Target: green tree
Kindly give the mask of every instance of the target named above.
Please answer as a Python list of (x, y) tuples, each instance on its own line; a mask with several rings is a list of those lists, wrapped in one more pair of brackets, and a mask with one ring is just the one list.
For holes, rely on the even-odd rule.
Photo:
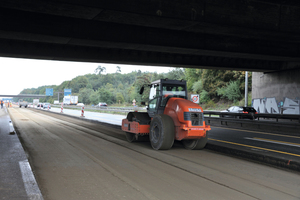
[(78, 100), (78, 101), (83, 103), (86, 104), (90, 104), (91, 102), (90, 97), (93, 92), (94, 92), (93, 89), (89, 88), (83, 88), (79, 91)]
[(79, 76), (71, 80), (71, 84), (70, 85), (73, 93), (78, 93), (81, 88), (85, 88), (88, 84), (88, 79), (84, 76)]
[(129, 96), (128, 103), (132, 104), (132, 101), (135, 99), (137, 102), (141, 102), (141, 95), (139, 94), (134, 86), (132, 86), (129, 90)]
[(62, 90), (67, 89), (71, 88), (71, 81), (64, 81), (63, 83), (59, 85), (58, 90), (60, 91), (64, 91)]
[(208, 92), (204, 90), (203, 89), (200, 93), (200, 103), (207, 103), (210, 99)]
[(121, 67), (117, 66), (116, 65), (117, 71), (116, 69), (116, 73), (121, 73)]
[(99, 103), (100, 99), (100, 96), (98, 92), (97, 91), (93, 91), (90, 95), (89, 97), (90, 103), (95, 105)]
[(98, 90), (99, 98), (100, 102), (106, 102), (107, 104), (111, 104), (113, 103), (112, 99), (112, 95), (110, 91), (109, 90), (105, 88), (102, 88)]
[(94, 73), (95, 71), (95, 74), (101, 75), (103, 72), (106, 72), (106, 68), (104, 67), (99, 66), (95, 69)]
[(86, 87), (88, 89), (93, 89), (92, 84), (90, 83), (88, 83)]
[(151, 82), (154, 81), (161, 79), (165, 79), (165, 74), (163, 73), (159, 74), (156, 72), (154, 72), (151, 78)]
[(200, 94), (201, 93), (203, 89), (203, 85), (201, 80), (198, 80), (196, 83), (195, 81), (192, 88), (194, 92)]
[(175, 68), (172, 70), (168, 72), (170, 73), (167, 73), (167, 78), (173, 80), (178, 80), (185, 79), (185, 77), (184, 70), (180, 68)]
[(121, 105), (124, 101), (125, 100), (122, 94), (123, 93), (118, 92), (116, 96), (117, 103), (121, 103)]
[(124, 90), (124, 86), (121, 82), (118, 86), (118, 88), (117, 88), (119, 91), (123, 91)]
[[(189, 93), (196, 93), (200, 94), (200, 102), (215, 101), (221, 98), (232, 99), (236, 97), (223, 94), (222, 91), (231, 87), (230, 81), (232, 82), (239, 81), (238, 87), (240, 92), (244, 94), (245, 86), (245, 71), (220, 70), (204, 69), (188, 68), (184, 69), (180, 68), (175, 68), (167, 73), (155, 73), (136, 71), (126, 74), (121, 74), (118, 66), (116, 66), (117, 70), (116, 73), (110, 74), (104, 74), (106, 68), (104, 67), (98, 66), (94, 73), (76, 77), (70, 81), (65, 81), (59, 85), (55, 86), (40, 86), (36, 88), (32, 88), (24, 89), (20, 94), (38, 94), (45, 95), (45, 88), (53, 88), (55, 93), (68, 88), (72, 89), (72, 93), (79, 96), (79, 100), (86, 104), (89, 102), (93, 104), (99, 104), (101, 93), (98, 91), (108, 91), (101, 95), (108, 96), (110, 98), (104, 101), (107, 103), (114, 103), (121, 99), (121, 94), (123, 97), (125, 102), (131, 103), (134, 98), (137, 102), (148, 101), (149, 87), (146, 86), (142, 97), (139, 93), (140, 88), (144, 85), (148, 85), (153, 81), (166, 78), (179, 80), (183, 79), (187, 81), (187, 88)], [(53, 97), (47, 97), (45, 98), (41, 98), (40, 101), (54, 101)], [(251, 91), (251, 73), (249, 73), (249, 80), (248, 90)], [(26, 98), (23, 100), (31, 101), (34, 99), (32, 98)], [(60, 101), (62, 101), (63, 95), (60, 95)], [(14, 98), (14, 102), (19, 99)]]
[[(134, 84), (135, 90), (134, 96), (135, 95), (136, 95), (135, 98), (136, 101), (140, 103), (140, 102), (144, 102), (148, 101), (149, 97), (148, 97), (150, 90), (150, 88), (146, 86), (150, 84), (151, 84), (151, 78), (150, 74), (144, 74), (141, 76), (137, 77), (137, 78)], [(140, 89), (143, 87), (143, 85), (145, 89), (142, 95), (139, 94)]]
[(189, 91), (193, 91), (193, 89), (192, 88), (194, 83), (198, 81), (198, 79), (200, 79), (202, 74), (201, 71), (198, 70), (194, 68), (185, 68), (184, 71), (185, 75), (185, 79), (187, 82), (187, 90)]
[(218, 70), (206, 69), (208, 70), (203, 70), (202, 77), (203, 89), (207, 91), (208, 92), (211, 99), (216, 98), (218, 98), (217, 93), (217, 89), (225, 86), (230, 80), (234, 80), (233, 75), (234, 75), (233, 71), (227, 70)]

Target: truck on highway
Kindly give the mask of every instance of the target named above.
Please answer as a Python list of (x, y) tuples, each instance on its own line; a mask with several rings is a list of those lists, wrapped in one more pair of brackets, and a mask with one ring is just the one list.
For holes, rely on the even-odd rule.
[(28, 106), (28, 102), (27, 101), (23, 101), (23, 99), (19, 99), (18, 103), (20, 108), (23, 106), (23, 107), (27, 108)]
[(78, 101), (78, 96), (64, 96), (63, 100), (63, 104), (66, 105), (77, 105)]

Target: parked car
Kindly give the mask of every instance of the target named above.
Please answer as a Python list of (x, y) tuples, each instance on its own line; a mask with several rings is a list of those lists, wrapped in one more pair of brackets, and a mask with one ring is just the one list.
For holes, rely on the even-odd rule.
[[(235, 106), (233, 106), (229, 108), (225, 110), (224, 110), (220, 112), (225, 114), (223, 116), (221, 113), (220, 117), (226, 117), (241, 118), (256, 119), (255, 114), (257, 114), (257, 111), (252, 107)], [(231, 115), (227, 115), (224, 113), (237, 113), (242, 114), (237, 116)]]
[(97, 107), (107, 107), (107, 104), (105, 102), (101, 102), (97, 105), (95, 106)]
[(50, 110), (51, 108), (51, 104), (49, 103), (44, 103), (42, 107), (44, 108), (42, 109), (48, 109), (48, 106)]

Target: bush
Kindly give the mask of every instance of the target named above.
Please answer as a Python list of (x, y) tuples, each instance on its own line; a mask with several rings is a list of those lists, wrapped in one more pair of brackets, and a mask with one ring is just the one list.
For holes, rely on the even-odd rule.
[(216, 105), (213, 100), (209, 100), (206, 106), (209, 108), (215, 108)]
[(200, 94), (200, 103), (205, 103), (209, 101), (210, 99), (209, 93), (207, 91), (203, 90), (202, 91)]
[(202, 81), (200, 79), (199, 81), (195, 82), (192, 87), (193, 91), (197, 93), (201, 93), (199, 92), (202, 91), (203, 87)]
[[(252, 106), (252, 94), (250, 91), (248, 94), (248, 105), (246, 106)], [(238, 106), (244, 106), (245, 104), (245, 96), (244, 98), (240, 100)]]
[(225, 87), (219, 88), (217, 90), (217, 94), (222, 98), (226, 98), (231, 101), (236, 102), (240, 100), (242, 96), (241, 92), (239, 88), (240, 82), (238, 81), (230, 81)]

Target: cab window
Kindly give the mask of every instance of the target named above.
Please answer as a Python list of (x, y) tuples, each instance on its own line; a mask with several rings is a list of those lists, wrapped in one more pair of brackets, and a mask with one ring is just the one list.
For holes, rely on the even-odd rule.
[(153, 110), (151, 111), (156, 110), (157, 104), (157, 102), (158, 98), (156, 98), (149, 101), (149, 109), (150, 111)]
[(151, 90), (150, 88), (149, 101), (159, 96), (159, 85), (152, 85)]
[(163, 85), (163, 93), (162, 91), (163, 96), (166, 95), (173, 95), (177, 97), (184, 98), (185, 98), (185, 88), (183, 86), (177, 85)]

